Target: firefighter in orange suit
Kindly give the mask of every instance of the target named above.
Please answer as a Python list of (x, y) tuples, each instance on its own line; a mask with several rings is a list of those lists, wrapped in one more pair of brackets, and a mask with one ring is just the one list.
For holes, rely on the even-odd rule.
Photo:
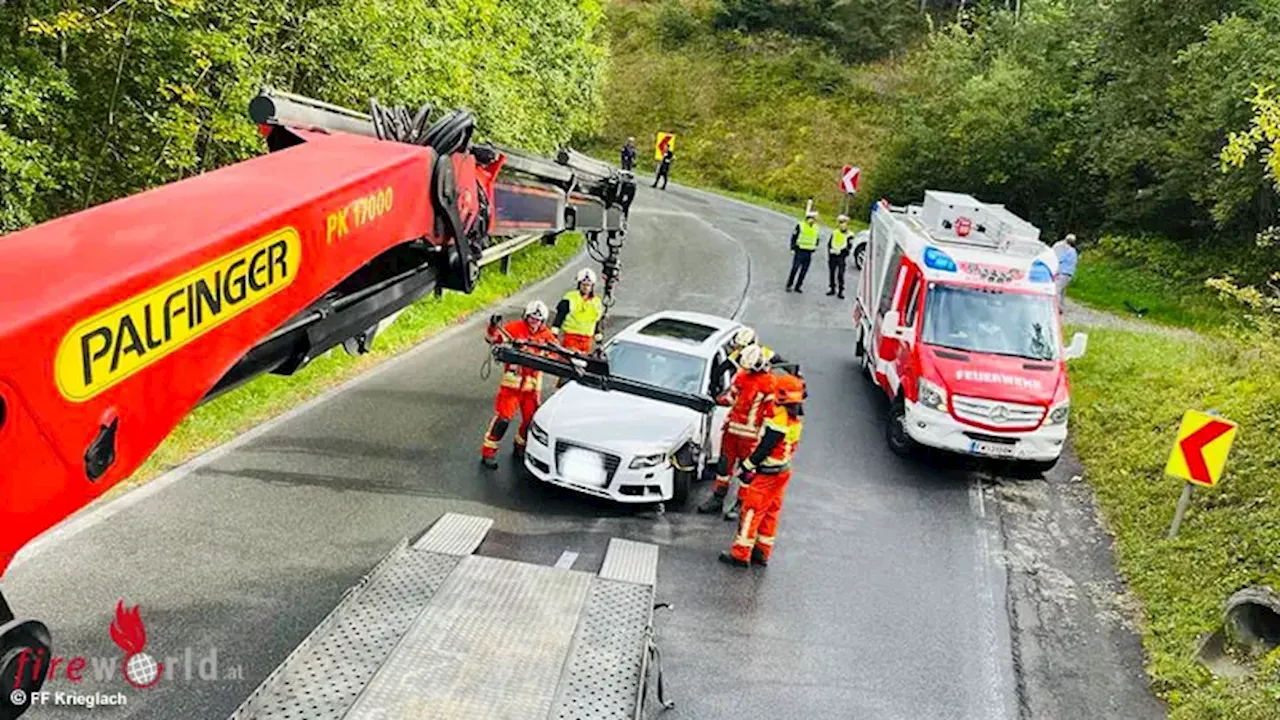
[[(480, 457), (484, 466), (491, 469), (497, 467), (496, 456), (500, 442), (517, 410), (521, 413), (521, 420), (514, 443), (513, 453), (518, 457), (523, 453), (530, 423), (541, 401), (542, 372), (528, 368), (507, 364), (504, 370), (494, 405), (495, 413), (487, 429)], [(547, 326), (548, 309), (543, 302), (535, 300), (526, 305), (523, 318), (502, 323), (500, 315), (491, 317), (486, 338), (490, 344), (513, 340), (554, 345), (557, 341)]]
[(762, 347), (752, 344), (742, 349), (738, 358), (741, 368), (735, 375), (728, 390), (716, 402), (731, 407), (722, 434), (719, 469), (712, 494), (696, 509), (700, 513), (711, 513), (721, 509), (730, 488), (730, 480), (738, 464), (746, 459), (756, 447), (764, 421), (772, 415), (776, 381)]
[(807, 394), (803, 381), (794, 375), (784, 375), (777, 380), (774, 415), (765, 423), (764, 433), (751, 456), (744, 461), (741, 477), (742, 509), (737, 532), (730, 551), (719, 554), (720, 561), (739, 567), (747, 567), (752, 564), (767, 565), (774, 547), (779, 516), (786, 488), (791, 476), (791, 464), (802, 433), (803, 401)]

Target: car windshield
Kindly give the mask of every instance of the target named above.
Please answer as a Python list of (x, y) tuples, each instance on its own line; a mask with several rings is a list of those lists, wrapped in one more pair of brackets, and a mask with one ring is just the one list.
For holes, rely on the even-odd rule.
[(927, 344), (967, 351), (1005, 355), (1040, 360), (1054, 360), (1058, 353), (1056, 311), (1050, 296), (1036, 295), (935, 284), (931, 284), (927, 297), (922, 340)]
[(611, 374), (659, 386), (671, 390), (693, 394), (700, 393), (706, 364), (703, 359), (682, 353), (624, 341), (612, 343), (608, 351), (608, 356)]

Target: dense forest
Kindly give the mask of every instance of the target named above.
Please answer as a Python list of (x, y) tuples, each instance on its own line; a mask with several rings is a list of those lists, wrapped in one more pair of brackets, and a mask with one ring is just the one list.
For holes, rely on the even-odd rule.
[(665, 0), (615, 3), (610, 11), (615, 55), (609, 90), (611, 141), (624, 134), (648, 135), (658, 126), (680, 134), (686, 170), (709, 182), (793, 202), (815, 195), (834, 206), (836, 170), (845, 162), (863, 166), (867, 183), (859, 212), (870, 198), (917, 200), (926, 187), (956, 188), (1009, 205), (1057, 235), (1071, 230), (1090, 237), (1113, 232), (1146, 239), (1121, 243), (1124, 253), (1196, 251), (1198, 261), (1259, 281), (1277, 257), (1254, 242), (1274, 221), (1280, 197), (1264, 172), (1265, 153), (1242, 163), (1226, 163), (1221, 156), (1230, 134), (1250, 128), (1258, 91), (1280, 80), (1280, 3), (1275, 0), (1041, 0), (948, 3), (913, 0)]
[(471, 108), (479, 118), (479, 132), (488, 138), (547, 152), (575, 133), (598, 129), (601, 84), (608, 50), (599, 0), (40, 0), (0, 1), (0, 233), (261, 153), (262, 142), (246, 113), (248, 100), (264, 83), (353, 107), (365, 107), (371, 95), (383, 102)]

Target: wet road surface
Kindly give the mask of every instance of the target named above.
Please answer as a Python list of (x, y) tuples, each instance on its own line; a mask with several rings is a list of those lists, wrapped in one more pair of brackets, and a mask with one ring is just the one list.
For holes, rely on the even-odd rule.
[[(660, 544), (658, 598), (676, 607), (657, 619), (669, 693), (679, 706), (663, 717), (707, 719), (744, 717), (928, 719), (1017, 717), (1018, 706), (997, 521), (978, 486), (963, 472), (894, 458), (883, 442), (884, 403), (853, 368), (849, 301), (825, 297), (825, 257), (816, 257), (804, 295), (783, 293), (791, 220), (770, 211), (674, 186), (664, 193), (644, 188), (633, 210), (614, 327), (660, 308), (741, 315), (780, 353), (801, 363), (810, 386), (806, 425), (771, 567), (742, 572), (714, 560), (732, 539), (732, 525), (681, 509), (634, 511), (532, 483), (504, 464), (496, 473), (483, 473), (476, 460), (496, 381), (478, 375), (486, 352), (479, 318), (122, 499), (74, 520), (23, 554), (4, 580), (11, 604), (50, 623), (60, 657), (119, 658), (107, 632), (118, 600), (142, 605), (148, 651), (176, 674), (153, 690), (132, 690), (120, 680), (51, 681), (49, 690), (126, 691), (127, 707), (95, 710), (95, 717), (220, 718), (229, 714), (387, 551), (449, 511), (494, 517), (496, 523), (479, 553), (551, 565), (566, 551), (579, 553), (574, 569), (597, 571), (610, 536)], [(569, 287), (576, 264), (504, 307), (509, 314), (534, 295), (550, 303)], [(28, 717), (80, 717), (84, 711), (36, 709)], [(695, 502), (710, 488), (697, 486)]]

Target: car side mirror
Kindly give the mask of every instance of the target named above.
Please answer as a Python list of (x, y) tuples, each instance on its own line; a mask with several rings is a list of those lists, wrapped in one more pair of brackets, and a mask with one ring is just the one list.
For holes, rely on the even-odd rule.
[(1070, 344), (1065, 350), (1065, 357), (1068, 361), (1084, 357), (1087, 351), (1088, 335), (1084, 333), (1075, 333)]
[(905, 335), (904, 330), (901, 326), (901, 316), (899, 311), (893, 310), (886, 313), (882, 320), (880, 329), (882, 338), (896, 339), (901, 340), (905, 339)]

